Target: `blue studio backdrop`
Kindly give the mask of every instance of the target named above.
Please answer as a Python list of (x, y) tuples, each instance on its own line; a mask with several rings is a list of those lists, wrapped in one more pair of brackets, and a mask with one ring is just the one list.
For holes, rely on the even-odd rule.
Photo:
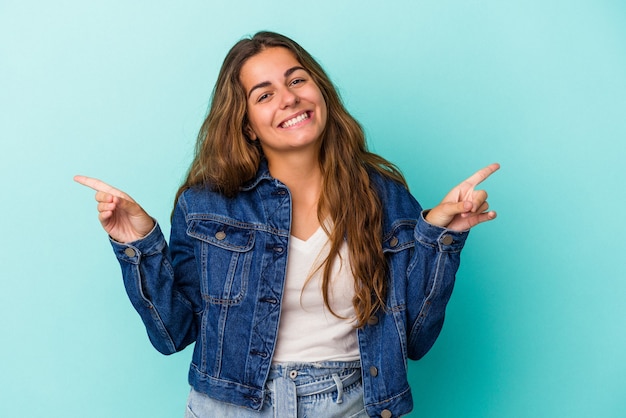
[(626, 270), (624, 258), (626, 103), (626, 2), (615, 0), (514, 0), (510, 1), (410, 0), (387, 1), (321, 0), (314, 2), (240, 1), (0, 0), (0, 170), (2, 250), (0, 254), (0, 417), (179, 417), (184, 414), (190, 349), (166, 358), (152, 349), (139, 318), (126, 298), (117, 263), (97, 219), (93, 193), (71, 181), (74, 173), (98, 177), (128, 192), (168, 229), (173, 197), (191, 160), (195, 138), (206, 111), (219, 68), (228, 49), (243, 36), (265, 29), (281, 32), (297, 40), (322, 63), (338, 87), (349, 110), (364, 125), (371, 149), (396, 163), (406, 175), (413, 193), (426, 208), (435, 205), (451, 187), (487, 163), (500, 162), (503, 168), (485, 183), (498, 219), (471, 232), (441, 337), (424, 360), (409, 363), (415, 407), (411, 417), (626, 417)]

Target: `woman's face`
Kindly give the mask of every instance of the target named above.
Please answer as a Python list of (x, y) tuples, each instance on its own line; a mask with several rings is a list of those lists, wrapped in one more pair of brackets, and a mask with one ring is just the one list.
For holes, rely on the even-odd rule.
[(273, 47), (264, 50), (246, 61), (240, 72), (240, 79), (247, 97), (247, 115), (249, 123), (247, 130), (249, 137), (254, 140), (258, 139), (268, 160), (297, 152), (319, 150), (319, 140), (327, 122), (327, 107), (321, 91), (308, 72), (301, 65), (290, 51), (281, 47)]

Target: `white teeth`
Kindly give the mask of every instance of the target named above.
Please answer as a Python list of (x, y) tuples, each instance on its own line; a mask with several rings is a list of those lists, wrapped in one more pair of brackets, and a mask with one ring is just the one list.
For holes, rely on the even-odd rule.
[(282, 126), (287, 128), (293, 126), (298, 123), (306, 119), (308, 119), (308, 113), (304, 113), (283, 123)]

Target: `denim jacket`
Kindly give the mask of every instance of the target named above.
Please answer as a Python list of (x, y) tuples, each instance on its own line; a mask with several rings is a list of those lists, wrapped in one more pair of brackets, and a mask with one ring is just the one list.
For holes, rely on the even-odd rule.
[[(161, 353), (172, 354), (195, 342), (188, 380), (195, 389), (221, 401), (259, 410), (264, 402), (264, 387), (270, 368), (277, 337), (289, 247), (291, 216), (291, 197), (286, 186), (271, 176), (263, 164), (256, 178), (245, 186), (235, 198), (229, 198), (203, 187), (188, 189), (181, 195), (174, 210), (169, 247), (158, 225), (143, 239), (127, 244), (111, 242), (122, 269), (125, 288), (134, 307), (141, 316), (152, 344)], [(419, 359), (430, 349), (441, 331), (446, 306), (451, 294), (467, 232), (456, 232), (430, 225), (424, 219), (421, 207), (403, 186), (373, 173), (372, 181), (384, 205), (383, 228), (383, 249), (388, 261), (388, 287), (386, 308), (358, 331), (365, 405), (369, 416), (399, 416), (412, 411), (413, 403), (407, 377), (407, 358)]]

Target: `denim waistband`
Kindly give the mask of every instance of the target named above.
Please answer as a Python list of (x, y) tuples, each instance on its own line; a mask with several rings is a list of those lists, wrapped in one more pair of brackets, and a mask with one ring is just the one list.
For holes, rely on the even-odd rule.
[(342, 361), (331, 361), (304, 363), (300, 363), (296, 362), (292, 363), (283, 363), (273, 364), (270, 370), (269, 379), (271, 379), (282, 376), (283, 377), (290, 377), (291, 372), (295, 371), (305, 377), (315, 378), (334, 373), (341, 373), (347, 370), (358, 369), (362, 368), (359, 360), (346, 362)]
[(336, 403), (342, 403), (343, 389), (361, 381), (361, 366), (359, 361), (351, 362), (327, 362), (305, 363), (292, 363), (276, 364), (271, 367), (267, 386), (273, 402), (276, 417), (295, 417), (297, 413), (297, 398), (307, 396), (321, 396), (336, 393), (334, 397)]

